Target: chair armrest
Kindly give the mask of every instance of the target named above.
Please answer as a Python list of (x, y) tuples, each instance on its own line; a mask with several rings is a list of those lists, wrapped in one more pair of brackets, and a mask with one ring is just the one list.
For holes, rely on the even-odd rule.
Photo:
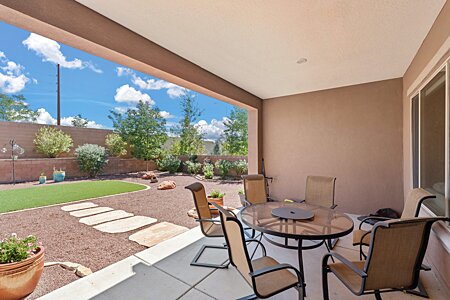
[(334, 209), (337, 207), (337, 204), (334, 204), (329, 208)]
[(255, 242), (260, 245), (263, 250), (263, 256), (266, 256), (266, 249), (262, 242), (256, 239), (252, 238), (253, 239), (246, 239), (245, 241), (247, 244), (253, 242)]
[(296, 268), (289, 264), (280, 264), (272, 266), (263, 268), (249, 273), (249, 275), (253, 278), (261, 276), (266, 274), (269, 273), (285, 269), (290, 269), (294, 270), (297, 276), (299, 282), (303, 284), (304, 281), (303, 276)]
[(243, 198), (244, 204), (245, 202), (245, 207), (254, 205), (245, 198)]
[(382, 221), (391, 220), (392, 218), (383, 217), (377, 216), (369, 216), (365, 218), (361, 221), (361, 222), (359, 226), (359, 229), (361, 229), (363, 224), (366, 223), (367, 223), (368, 220), (375, 220)]
[(351, 262), (344, 257), (337, 253), (333, 252), (332, 253), (328, 253), (324, 255), (323, 260), (323, 265), (327, 265), (327, 262), (330, 257), (333, 257), (337, 259), (347, 266), (348, 267), (354, 272), (362, 278), (367, 277), (367, 274), (363, 271), (356, 267), (356, 265)]
[(212, 219), (195, 219), (196, 222), (212, 222), (217, 224), (221, 224), (220, 220)]

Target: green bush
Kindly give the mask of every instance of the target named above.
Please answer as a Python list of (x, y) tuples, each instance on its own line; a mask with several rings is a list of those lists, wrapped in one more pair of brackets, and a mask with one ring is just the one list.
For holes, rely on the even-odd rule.
[(200, 173), (202, 169), (202, 165), (203, 164), (190, 161), (186, 161), (185, 164), (187, 168), (188, 173), (193, 174), (195, 175)]
[(108, 153), (112, 156), (118, 157), (121, 156), (125, 156), (127, 153), (127, 147), (128, 145), (120, 135), (115, 133), (111, 133), (113, 134), (108, 134), (106, 137), (105, 143), (108, 150)]
[(65, 133), (57, 128), (51, 127), (41, 127), (38, 131), (34, 140), (36, 151), (48, 157), (53, 158), (58, 156), (63, 153), (68, 152), (73, 145), (73, 141), (70, 135)]
[(223, 198), (225, 195), (225, 193), (222, 193), (218, 190), (212, 190), (209, 195), (212, 198)]
[(238, 160), (233, 163), (233, 167), (236, 171), (237, 174), (240, 175), (247, 173), (248, 169), (248, 165), (247, 161), (243, 160)]
[(209, 163), (205, 163), (203, 166), (203, 172), (205, 179), (213, 179), (214, 173), (214, 165), (213, 165)]
[(172, 174), (178, 171), (179, 167), (180, 169), (181, 162), (178, 158), (172, 155), (164, 155), (164, 156), (156, 161), (157, 168), (161, 171), (168, 171)]
[(78, 147), (75, 151), (75, 155), (78, 161), (80, 170), (87, 173), (91, 177), (95, 177), (102, 171), (104, 166), (108, 163), (108, 156), (107, 152), (105, 148), (101, 146), (93, 144), (85, 144)]
[(229, 170), (233, 168), (233, 163), (227, 160), (218, 160), (217, 162), (216, 160), (215, 166), (219, 171), (220, 174), (222, 178), (225, 178), (229, 171)]
[(14, 232), (10, 237), (0, 240), (0, 264), (19, 262), (24, 260), (37, 253), (38, 249), (42, 244), (37, 242), (37, 238), (35, 236), (31, 235), (22, 239), (18, 238)]

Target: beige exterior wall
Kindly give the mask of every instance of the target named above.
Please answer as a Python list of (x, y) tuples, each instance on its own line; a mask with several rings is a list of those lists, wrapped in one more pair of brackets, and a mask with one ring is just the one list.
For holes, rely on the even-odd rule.
[[(411, 99), (426, 82), (431, 79), (436, 71), (440, 69), (444, 62), (450, 58), (450, 1), (447, 1), (444, 6), (435, 22), (403, 77), (403, 133), (403, 176), (405, 195), (412, 187), (412, 172), (411, 119)], [(426, 256), (427, 261), (431, 266), (440, 276), (450, 290), (450, 279), (449, 275), (450, 265), (450, 232), (447, 226), (443, 225), (435, 225), (434, 230), (431, 236)]]
[(303, 200), (307, 175), (336, 176), (336, 202), (340, 210), (347, 212), (365, 214), (373, 212), (380, 208), (389, 207), (401, 212), (403, 205), (402, 165), (402, 79), (384, 81), (265, 100), (263, 110), (263, 155), (268, 176), (274, 176), (274, 181), (270, 186), (271, 196), (277, 199), (291, 198)]
[[(45, 156), (36, 152), (33, 141), (38, 130), (42, 127), (55, 127), (63, 131), (71, 136), (73, 140), (73, 146), (69, 153), (62, 154), (61, 157), (69, 157), (73, 156), (74, 150), (79, 146), (87, 143), (105, 146), (105, 136), (113, 132), (110, 130), (87, 128), (80, 128), (65, 126), (60, 126), (46, 125), (27, 123), (5, 122), (0, 122), (0, 147), (3, 147), (3, 143), (8, 143), (9, 140), (14, 139), (21, 147), (25, 149), (25, 153), (19, 157), (22, 158), (39, 158)], [(0, 153), (0, 159), (10, 158), (10, 153), (5, 153), (7, 154)]]

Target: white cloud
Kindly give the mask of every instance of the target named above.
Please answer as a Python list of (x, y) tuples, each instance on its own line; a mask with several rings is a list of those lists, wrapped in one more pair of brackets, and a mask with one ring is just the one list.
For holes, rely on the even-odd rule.
[(133, 84), (137, 85), (139, 88), (149, 90), (156, 90), (167, 89), (167, 94), (168, 94), (170, 98), (177, 98), (186, 94), (189, 90), (172, 83), (163, 80), (155, 79), (149, 79), (145, 80), (138, 76), (134, 74), (132, 76), (132, 80)]
[(29, 78), (23, 74), (24, 67), (12, 61), (8, 60), (5, 54), (0, 51), (0, 65), (5, 65), (0, 67), (0, 91), (4, 93), (17, 93), (24, 89), (26, 84), (29, 82)]
[[(52, 115), (43, 108), (40, 108), (36, 111), (38, 112), (38, 116), (36, 120), (36, 123), (42, 124), (55, 125), (57, 124), (57, 120), (51, 116)], [(72, 120), (74, 120), (74, 116), (68, 116), (70, 117), (65, 117), (61, 118), (61, 125), (66, 126), (72, 126)], [(87, 126), (89, 128), (97, 128), (101, 129), (106, 127), (104, 125), (98, 124), (94, 121), (88, 121)]]
[(102, 73), (103, 71), (95, 67), (92, 62), (82, 61), (81, 59), (75, 58), (70, 61), (62, 54), (60, 44), (55, 41), (39, 35), (31, 33), (29, 37), (22, 42), (29, 50), (33, 50), (37, 55), (41, 57), (44, 62), (50, 62), (56, 64), (60, 64), (60, 66), (64, 68), (75, 69), (83, 69), (88, 68), (97, 73)]
[(148, 102), (152, 105), (155, 103), (148, 94), (142, 92), (135, 89), (136, 88), (131, 87), (127, 84), (116, 89), (116, 94), (114, 98), (117, 102), (122, 102), (132, 104), (138, 103), (139, 101)]
[(166, 119), (173, 118), (174, 118), (174, 115), (173, 115), (166, 111), (160, 111), (160, 116)]
[(119, 113), (123, 114), (123, 113), (127, 112), (128, 108), (129, 107), (114, 107), (114, 110)]
[(204, 120), (200, 120), (196, 125), (200, 132), (200, 133), (204, 134), (204, 138), (207, 139), (215, 140), (221, 137), (226, 127), (225, 128), (224, 121), (228, 119), (225, 117), (221, 120), (212, 119), (210, 123)]
[(135, 72), (131, 69), (126, 67), (117, 67), (116, 70), (117, 74), (119, 77), (124, 76), (130, 75), (134, 73)]

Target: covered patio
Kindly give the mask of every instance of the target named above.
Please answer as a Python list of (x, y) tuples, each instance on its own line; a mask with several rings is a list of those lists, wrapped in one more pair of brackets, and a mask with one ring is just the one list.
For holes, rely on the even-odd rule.
[[(0, 0), (0, 20), (173, 83), (244, 108), (248, 110), (249, 173), (271, 176), (270, 196), (280, 201), (304, 199), (306, 179), (310, 174), (337, 177), (335, 200), (338, 211), (351, 215), (357, 228), (356, 215), (367, 215), (381, 208), (391, 208), (399, 212), (403, 210), (405, 198), (413, 188), (423, 188), (438, 196), (436, 201), (422, 206), (420, 216), (449, 216), (450, 169), (450, 2), (445, 0), (345, 1), (191, 1), (48, 0), (27, 1)], [(233, 299), (251, 294), (251, 289), (233, 267), (224, 270), (193, 267), (188, 264), (205, 239), (196, 228), (46, 295), (44, 299), (224, 299)], [(432, 271), (420, 274), (431, 299), (450, 299), (450, 231), (446, 221), (434, 225), (425, 258)], [(304, 254), (308, 299), (321, 299), (321, 259), (327, 250), (322, 247)], [(280, 261), (297, 265), (296, 252), (282, 249), (266, 243), (269, 254)], [(340, 239), (334, 250), (351, 259), (359, 259), (358, 248), (351, 246), (351, 235)], [(330, 298), (335, 299), (356, 299), (335, 277), (330, 277)], [(416, 297), (396, 292), (383, 295), (384, 299), (411, 299)], [(295, 291), (288, 290), (275, 299), (293, 299)], [(222, 251), (204, 259), (226, 259), (226, 252)], [(216, 239), (215, 243), (222, 244), (224, 239)]]

